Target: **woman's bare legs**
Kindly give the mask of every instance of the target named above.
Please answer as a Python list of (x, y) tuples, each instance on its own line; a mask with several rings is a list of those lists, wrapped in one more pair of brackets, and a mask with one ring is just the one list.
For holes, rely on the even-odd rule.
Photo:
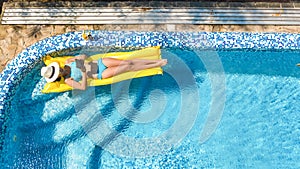
[(139, 64), (150, 64), (155, 63), (161, 60), (162, 59), (154, 60), (140, 59), (126, 60), (122, 60), (111, 58), (103, 58), (102, 60), (103, 64), (107, 67), (113, 67), (121, 65), (125, 65), (134, 64), (134, 65)]
[(102, 77), (103, 79), (107, 78), (123, 73), (131, 71), (136, 71), (158, 67), (163, 66), (167, 64), (167, 60), (166, 59), (152, 60), (135, 59), (131, 60), (119, 60), (110, 58), (106, 58), (102, 60), (104, 65), (108, 67), (102, 72)]

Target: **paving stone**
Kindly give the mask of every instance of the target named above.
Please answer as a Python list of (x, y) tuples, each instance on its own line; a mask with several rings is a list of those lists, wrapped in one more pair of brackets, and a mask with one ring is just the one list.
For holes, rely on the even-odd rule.
[(5, 39), (7, 35), (6, 29), (7, 28), (3, 26), (5, 25), (0, 25), (0, 40), (1, 40)]
[(55, 35), (62, 34), (66, 32), (66, 27), (63, 25), (54, 25), (54, 26), (53, 30)]

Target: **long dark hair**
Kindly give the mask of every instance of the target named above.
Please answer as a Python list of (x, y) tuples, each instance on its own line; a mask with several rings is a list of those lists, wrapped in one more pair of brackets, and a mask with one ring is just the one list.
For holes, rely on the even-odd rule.
[(55, 81), (55, 82), (59, 81), (57, 82), (61, 81), (62, 77), (65, 79), (70, 78), (71, 74), (71, 67), (67, 65), (65, 65), (64, 68), (60, 68), (60, 75)]

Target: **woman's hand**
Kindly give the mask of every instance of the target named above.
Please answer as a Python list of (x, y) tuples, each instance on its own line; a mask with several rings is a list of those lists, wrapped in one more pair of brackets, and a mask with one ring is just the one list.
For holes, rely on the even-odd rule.
[(65, 83), (70, 86), (74, 88), (75, 89), (86, 90), (87, 86), (87, 76), (86, 72), (82, 72), (82, 78), (81, 82), (78, 82), (74, 80), (71, 78), (69, 78), (65, 79)]
[(84, 65), (81, 69), (81, 70), (84, 74), (86, 71), (86, 69)]

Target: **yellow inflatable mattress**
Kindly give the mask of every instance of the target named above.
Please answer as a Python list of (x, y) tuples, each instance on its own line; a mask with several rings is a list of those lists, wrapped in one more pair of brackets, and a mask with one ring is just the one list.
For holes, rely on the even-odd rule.
[[(161, 54), (159, 45), (155, 47), (149, 47), (139, 50), (128, 52), (115, 52), (102, 54), (98, 54), (91, 56), (86, 59), (87, 62), (94, 60), (97, 60), (101, 58), (114, 58), (122, 60), (129, 60), (137, 58), (140, 59), (161, 59)], [(139, 71), (127, 72), (110, 78), (104, 79), (92, 79), (90, 78), (87, 80), (88, 86), (97, 86), (110, 84), (134, 78), (155, 75), (164, 73), (161, 67), (156, 67), (158, 68), (153, 68)], [(62, 77), (61, 81), (48, 83), (43, 87), (42, 93), (47, 93), (62, 92), (74, 89), (65, 83), (63, 78)], [(42, 59), (46, 65), (48, 65), (53, 62), (58, 62), (60, 66), (60, 67), (64, 67), (65, 63), (65, 61), (69, 58), (74, 56), (55, 57), (55, 58), (52, 57), (48, 55)]]

